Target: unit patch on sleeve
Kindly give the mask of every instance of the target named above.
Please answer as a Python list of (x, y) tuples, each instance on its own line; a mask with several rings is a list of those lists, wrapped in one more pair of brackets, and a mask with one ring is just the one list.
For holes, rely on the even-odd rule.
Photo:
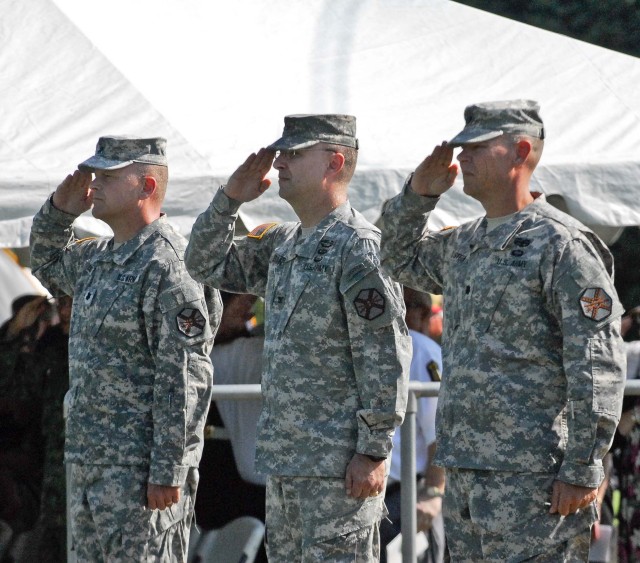
[(198, 309), (188, 308), (184, 308), (178, 314), (176, 318), (178, 329), (189, 338), (194, 337), (203, 333), (206, 324), (206, 320), (202, 314)]
[(582, 293), (580, 299), (580, 306), (585, 317), (597, 321), (603, 320), (610, 316), (612, 309), (612, 298), (601, 288), (587, 288)]
[(369, 289), (364, 289), (360, 291), (354, 301), (357, 314), (361, 317), (368, 320), (372, 320), (378, 317), (384, 313), (386, 304), (384, 296), (375, 288), (371, 288)]
[(271, 223), (265, 223), (258, 226), (251, 231), (247, 236), (249, 238), (260, 239), (272, 228), (278, 224), (276, 221)]

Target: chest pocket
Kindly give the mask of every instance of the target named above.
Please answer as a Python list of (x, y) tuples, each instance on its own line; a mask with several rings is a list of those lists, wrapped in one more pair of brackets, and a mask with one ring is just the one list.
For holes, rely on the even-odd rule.
[(507, 302), (508, 296), (513, 290), (514, 274), (508, 270), (504, 270), (497, 273), (494, 277), (490, 288), (485, 291), (477, 291), (474, 297), (474, 309), (477, 325), (481, 333), (486, 333), (490, 331), (493, 325), (503, 320), (503, 316), (509, 306)]
[[(95, 324), (89, 329), (93, 337), (100, 337), (110, 336), (107, 334), (112, 329), (116, 329), (121, 326), (126, 321), (130, 321), (131, 310), (136, 308), (137, 304), (134, 299), (122, 299), (124, 292), (131, 293), (132, 289), (122, 284), (114, 284), (113, 286), (99, 290), (94, 299), (98, 299), (98, 303), (94, 303), (95, 311)], [(127, 301), (127, 305), (123, 308), (123, 301)]]
[(333, 315), (333, 309), (341, 306), (332, 282), (331, 270), (305, 270), (306, 261), (301, 260), (299, 263), (290, 265), (285, 272), (280, 272), (273, 289), (273, 293), (267, 317), (274, 321), (273, 328), (277, 334), (281, 335), (286, 331), (294, 331), (297, 338), (304, 338), (307, 333), (325, 332), (328, 328)]

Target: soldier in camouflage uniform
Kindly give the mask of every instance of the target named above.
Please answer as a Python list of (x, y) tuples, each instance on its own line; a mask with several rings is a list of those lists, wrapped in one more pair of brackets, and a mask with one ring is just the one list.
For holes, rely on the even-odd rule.
[[(341, 115), (286, 116), (283, 136), (268, 148), (251, 155), (214, 197), (210, 207), (195, 222), (186, 256), (187, 268), (196, 279), (228, 291), (265, 296), (266, 309), (264, 364), (262, 381), (263, 405), (257, 436), (256, 469), (267, 476), (267, 551), (270, 561), (291, 563), (297, 561), (373, 561), (379, 557), (378, 525), (384, 509), (382, 495), (394, 428), (402, 421), (406, 404), (406, 384), (411, 352), (400, 287), (379, 271), (379, 231), (350, 206), (346, 191), (358, 158), (354, 117)], [(246, 237), (234, 238), (234, 226), (241, 203), (257, 198), (270, 185), (265, 176), (272, 164), (276, 150), (274, 166), (279, 172), (280, 196), (292, 205), (301, 222), (260, 225)]]
[[(621, 308), (613, 285), (611, 256), (602, 242), (582, 224), (547, 204), (543, 195), (529, 192), (530, 178), (542, 152), (544, 131), (537, 103), (524, 100), (471, 105), (465, 109), (466, 128), (451, 141), (436, 148), (409, 177), (401, 193), (385, 205), (381, 224), (383, 265), (398, 281), (420, 290), (444, 294), (443, 380), (438, 403), (436, 464), (446, 467), (447, 481), (444, 506), (445, 528), (453, 561), (587, 561), (590, 528), (596, 517), (596, 489), (604, 477), (602, 460), (611, 443), (620, 414), (625, 362), (620, 335)], [(458, 157), (464, 178), (464, 192), (482, 203), (486, 216), (456, 228), (432, 232), (426, 223), (439, 198), (454, 182), (458, 167), (451, 163), (455, 146), (464, 148)]]
[[(208, 309), (202, 286), (189, 277), (182, 262), (186, 241), (170, 225), (160, 210), (167, 185), (166, 140), (159, 138), (100, 137), (95, 155), (81, 164), (76, 172), (66, 178), (34, 218), (31, 236), (31, 257), (34, 274), (50, 289), (74, 296), (69, 345), (70, 388), (65, 400), (68, 406), (64, 460), (71, 463), (71, 524), (78, 561), (185, 561), (198, 477), (197, 470), (203, 444), (203, 430), (212, 390), (212, 370), (209, 354), (221, 312), (219, 294)], [(105, 221), (113, 229), (114, 237), (76, 241), (72, 227), (75, 217), (92, 207), (94, 216)]]

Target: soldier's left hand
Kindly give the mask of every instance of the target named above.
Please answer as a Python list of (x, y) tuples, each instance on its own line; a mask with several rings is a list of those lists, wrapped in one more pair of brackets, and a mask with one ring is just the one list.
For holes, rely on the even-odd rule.
[(148, 508), (163, 510), (177, 503), (180, 498), (180, 487), (167, 486), (148, 483), (147, 490), (147, 494)]
[(575, 513), (577, 510), (585, 508), (591, 504), (597, 498), (597, 488), (584, 487), (570, 484), (556, 479), (553, 484), (553, 490), (550, 510), (549, 513), (558, 513), (564, 516)]
[(380, 461), (373, 461), (364, 455), (356, 453), (347, 467), (345, 478), (345, 487), (347, 495), (353, 498), (358, 498), (363, 499), (369, 497), (377, 496), (383, 493), (384, 489), (386, 472), (386, 465), (384, 460)]

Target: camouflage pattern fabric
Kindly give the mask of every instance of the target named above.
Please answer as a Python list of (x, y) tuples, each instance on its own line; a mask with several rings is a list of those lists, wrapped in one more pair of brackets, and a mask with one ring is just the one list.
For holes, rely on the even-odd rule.
[[(111, 249), (112, 239), (104, 238), (74, 242), (68, 229), (74, 217), (56, 210), (48, 200), (34, 219), (31, 244), (33, 272), (45, 286), (60, 289), (74, 298), (69, 345), (70, 388), (67, 399), (69, 405), (65, 459), (72, 462), (129, 465), (150, 465), (150, 482), (176, 486), (184, 482), (189, 467), (197, 466), (202, 448), (202, 433), (212, 391), (212, 370), (209, 358), (213, 337), (202, 287), (188, 277), (181, 258), (185, 243), (162, 216), (116, 250)], [(221, 315), (219, 311), (213, 311), (215, 328)]]
[[(191, 469), (198, 466), (203, 446), (203, 431), (212, 391), (212, 369), (209, 355), (221, 313), (221, 299), (216, 291), (210, 308), (206, 303), (202, 286), (188, 276), (182, 260), (186, 242), (169, 224), (164, 215), (143, 229), (134, 237), (114, 250), (112, 239), (104, 238), (76, 241), (71, 226), (75, 216), (56, 210), (49, 199), (34, 219), (31, 237), (31, 257), (34, 274), (52, 291), (58, 289), (74, 297), (69, 344), (69, 368), (70, 388), (66, 398), (68, 409), (65, 450), (65, 461), (80, 465), (133, 466), (144, 468), (144, 488), (147, 482), (168, 486), (183, 486)], [(81, 492), (71, 491), (77, 497)]]
[(379, 270), (378, 248), (379, 232), (347, 203), (337, 208), (320, 222), (306, 238), (300, 237), (301, 228), (299, 222), (258, 228), (247, 237), (234, 239), (234, 225), (240, 204), (219, 191), (208, 209), (195, 221), (185, 259), (193, 278), (227, 291), (264, 296), (266, 309), (264, 364), (262, 381), (263, 407), (258, 429), (256, 467), (260, 473), (284, 476), (316, 476), (344, 478), (346, 467), (355, 452), (384, 457), (389, 455), (394, 427), (401, 423), (406, 405), (407, 377), (411, 354), (410, 341), (404, 321), (404, 306), (400, 288)]
[(418, 196), (407, 183), (402, 192), (385, 205), (381, 224), (383, 266), (397, 280), (419, 290), (444, 294), (443, 377), (438, 403), (436, 464), (450, 468), (550, 474), (565, 482), (588, 487), (597, 487), (603, 479), (602, 458), (609, 449), (620, 414), (626, 361), (620, 336), (620, 318), (622, 311), (612, 281), (612, 264), (609, 252), (596, 236), (580, 223), (549, 205), (542, 196), (488, 234), (484, 218), (454, 228), (432, 233), (425, 224), (438, 199)]
[[(580, 550), (586, 543), (586, 551), (583, 558), (567, 559), (567, 561), (586, 561), (589, 547), (590, 527), (596, 518), (596, 509), (594, 505), (565, 517), (558, 514), (550, 515), (545, 504), (550, 500), (555, 474), (538, 473), (481, 471), (448, 468), (447, 473), (447, 483), (443, 508), (449, 548), (452, 561), (461, 562), (493, 561), (502, 563), (538, 560), (529, 558), (550, 556), (549, 561), (564, 561), (563, 557), (558, 555), (558, 548)], [(570, 546), (563, 544), (575, 540)]]
[[(345, 496), (344, 479), (283, 477), (270, 476), (267, 480), (266, 498), (268, 506), (273, 509), (267, 512), (266, 530), (266, 543), (269, 562), (278, 563), (333, 561), (370, 562), (379, 560), (379, 537), (378, 522), (384, 509), (382, 496), (372, 497), (363, 501)], [(303, 554), (299, 558), (294, 554)]]
[(145, 509), (147, 469), (143, 467), (71, 464), (71, 520), (74, 539), (80, 537), (84, 540), (75, 544), (76, 559), (80, 562), (91, 562), (104, 561), (124, 563), (150, 561), (157, 563), (173, 563), (185, 560), (198, 480), (198, 471), (195, 467), (189, 470), (186, 481), (181, 486), (179, 502), (163, 511)]

